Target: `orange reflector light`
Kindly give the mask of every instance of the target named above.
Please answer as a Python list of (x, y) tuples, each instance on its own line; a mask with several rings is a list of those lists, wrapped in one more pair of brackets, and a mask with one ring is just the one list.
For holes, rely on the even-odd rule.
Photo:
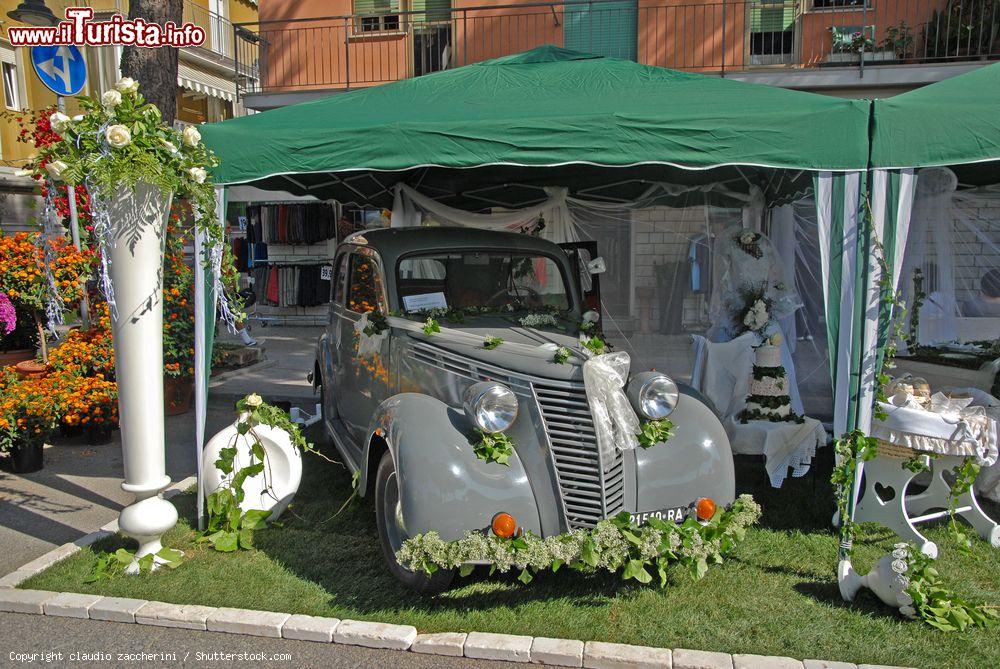
[(717, 510), (717, 504), (710, 498), (704, 497), (697, 500), (695, 507), (697, 518), (704, 521), (712, 520)]
[(500, 512), (495, 515), (492, 520), (491, 525), (492, 532), (497, 536), (501, 538), (510, 538), (516, 533), (516, 519), (511, 515), (504, 512)]

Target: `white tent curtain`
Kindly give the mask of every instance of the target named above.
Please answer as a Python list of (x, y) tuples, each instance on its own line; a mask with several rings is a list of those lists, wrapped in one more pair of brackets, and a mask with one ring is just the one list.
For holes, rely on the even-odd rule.
[(917, 344), (925, 347), (947, 343), (994, 339), (1000, 331), (1000, 242), (1000, 187), (960, 189), (955, 173), (946, 168), (929, 168), (920, 171), (910, 235), (905, 252), (900, 289), (907, 305), (915, 305), (916, 277), (919, 276), (924, 297), (918, 315), (910, 314), (910, 328)]

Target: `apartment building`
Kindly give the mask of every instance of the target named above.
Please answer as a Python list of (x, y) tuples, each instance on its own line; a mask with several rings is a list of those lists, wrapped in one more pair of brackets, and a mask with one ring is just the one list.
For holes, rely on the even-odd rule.
[[(257, 21), (257, 0), (183, 0), (183, 19), (205, 28), (207, 38), (204, 46), (181, 49), (179, 55), (177, 123), (192, 124), (222, 120), (247, 113), (238, 97), (232, 74), (235, 68), (233, 23)], [(33, 70), (28, 47), (13, 48), (6, 38), (8, 27), (22, 25), (7, 15), (19, 5), (18, 0), (0, 0), (0, 66), (3, 78), (3, 105), (8, 112), (35, 111), (52, 108), (57, 102), (56, 95), (43, 85)], [(20, 127), (10, 113), (0, 117), (0, 226), (9, 231), (27, 225), (32, 218), (37, 205), (33, 181), (14, 174), (34, 151), (31, 144), (16, 141)], [(120, 76), (121, 47), (82, 47), (88, 70), (88, 78), (82, 93), (88, 95), (98, 95), (112, 86)], [(68, 6), (90, 6), (98, 19), (117, 13), (128, 14), (127, 0), (46, 0), (45, 5), (60, 19)], [(66, 101), (70, 114), (77, 109), (71, 98)]]
[(960, 73), (1000, 57), (1000, 5), (994, 0), (565, 0), (557, 3), (525, 0), (260, 0), (258, 22), (237, 26), (235, 52), (237, 88), (247, 108), (266, 109), (336, 92), (394, 81), (549, 44), (666, 67), (788, 87), (851, 96), (887, 95)]

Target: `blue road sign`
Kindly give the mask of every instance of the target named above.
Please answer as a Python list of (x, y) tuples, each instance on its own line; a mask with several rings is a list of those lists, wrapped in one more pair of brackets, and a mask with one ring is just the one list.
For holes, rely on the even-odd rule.
[(78, 94), (83, 88), (87, 79), (86, 64), (82, 53), (76, 45), (61, 45), (59, 46), (35, 46), (31, 48), (31, 58), (36, 73), (43, 84), (58, 95), (65, 96), (72, 96)]

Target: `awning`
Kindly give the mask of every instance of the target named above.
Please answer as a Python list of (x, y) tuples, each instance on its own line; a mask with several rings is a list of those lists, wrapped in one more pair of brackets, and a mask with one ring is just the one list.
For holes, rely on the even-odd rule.
[(234, 103), (236, 99), (236, 88), (233, 82), (216, 75), (196, 69), (182, 62), (178, 62), (178, 85), (186, 89)]

